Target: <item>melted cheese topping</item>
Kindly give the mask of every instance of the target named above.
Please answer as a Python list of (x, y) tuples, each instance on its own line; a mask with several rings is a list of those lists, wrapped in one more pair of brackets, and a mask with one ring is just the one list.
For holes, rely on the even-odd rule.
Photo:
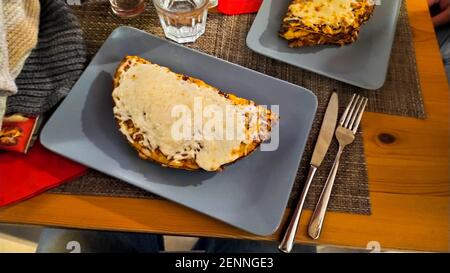
[[(354, 24), (356, 19), (353, 10), (355, 5), (359, 5), (364, 1), (358, 0), (295, 0), (289, 7), (289, 11), (292, 15), (301, 19), (302, 23), (306, 26), (316, 30), (318, 25), (328, 25), (331, 27), (337, 27), (343, 25), (349, 26)], [(366, 0), (368, 5), (374, 5), (373, 0)], [(327, 31), (325, 28), (325, 32), (333, 33), (331, 28)]]
[[(192, 114), (190, 119), (191, 127), (194, 128), (194, 105), (196, 100), (201, 99), (203, 109), (209, 105), (213, 105), (217, 109), (226, 114), (226, 107), (230, 107), (236, 110), (236, 116), (245, 117), (248, 112), (248, 105), (236, 105), (230, 100), (221, 95), (211, 87), (198, 85), (194, 83), (180, 79), (178, 75), (163, 67), (153, 64), (140, 64), (130, 68), (122, 77), (119, 86), (113, 90), (113, 97), (115, 101), (114, 114), (124, 122), (130, 118), (143, 136), (142, 144), (153, 150), (157, 148), (171, 160), (194, 159), (199, 166), (206, 170), (216, 170), (222, 165), (238, 159), (241, 142), (249, 142), (250, 138), (245, 140), (235, 137), (229, 141), (225, 136), (220, 140), (215, 139), (195, 138), (196, 133), (202, 135), (203, 131), (192, 132), (192, 139), (178, 139), (173, 137), (172, 128), (175, 122), (179, 121), (180, 117), (173, 117), (172, 112), (174, 106), (181, 105), (188, 107)], [(257, 129), (257, 125), (249, 126), (250, 135), (259, 137), (261, 133)], [(133, 139), (125, 129), (121, 129), (131, 143)], [(204, 127), (210, 118), (203, 116), (202, 122)], [(268, 138), (267, 131), (262, 138)], [(250, 105), (251, 108), (256, 109), (256, 105)]]

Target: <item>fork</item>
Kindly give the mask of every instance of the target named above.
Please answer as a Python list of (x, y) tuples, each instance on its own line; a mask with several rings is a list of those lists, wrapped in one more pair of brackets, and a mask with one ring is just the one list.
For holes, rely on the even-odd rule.
[(355, 94), (353, 94), (352, 98), (345, 110), (336, 129), (335, 134), (339, 144), (339, 148), (333, 165), (317, 204), (310, 221), (308, 229), (308, 233), (311, 238), (315, 239), (319, 238), (328, 204), (337, 172), (341, 156), (345, 147), (353, 142), (367, 103), (368, 99)]

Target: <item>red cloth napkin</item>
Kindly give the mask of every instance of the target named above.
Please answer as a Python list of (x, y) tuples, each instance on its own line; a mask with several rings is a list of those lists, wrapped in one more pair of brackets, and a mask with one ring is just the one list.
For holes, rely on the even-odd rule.
[(234, 15), (246, 13), (253, 13), (258, 11), (260, 6), (262, 2), (262, 0), (219, 0), (218, 5), (218, 11), (225, 14), (230, 15)]
[(28, 154), (23, 154), (11, 152), (6, 152), (0, 153), (0, 206), (4, 206), (16, 202), (32, 197), (44, 191), (61, 184), (66, 181), (70, 180), (82, 175), (87, 171), (87, 167), (81, 165), (53, 153), (46, 149), (37, 141), (29, 151)]

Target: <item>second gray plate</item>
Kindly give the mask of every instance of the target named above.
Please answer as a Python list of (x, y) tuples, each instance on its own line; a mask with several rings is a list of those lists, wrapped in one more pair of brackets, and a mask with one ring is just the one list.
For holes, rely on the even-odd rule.
[(264, 0), (260, 9), (247, 36), (247, 44), (249, 48), (261, 54), (322, 75), (363, 88), (373, 90), (381, 88), (385, 81), (399, 12), (402, 0), (390, 0), (380, 1), (382, 5), (377, 5), (373, 15), (367, 23), (361, 28), (360, 37), (355, 43), (341, 47), (331, 46), (323, 46), (296, 48), (289, 48), (286, 41), (277, 35), (284, 15), (291, 0)]
[[(41, 135), (41, 143), (50, 150), (95, 169), (237, 227), (259, 235), (268, 235), (275, 231), (279, 224), (288, 200), (315, 113), (317, 104), (316, 97), (308, 90), (162, 39), (139, 30), (127, 27), (120, 27), (113, 32), (105, 42), (84, 72), (69, 94), (47, 123)], [(198, 171), (189, 171), (165, 168), (151, 162), (142, 160), (119, 132), (113, 116), (112, 107), (112, 77), (119, 62), (125, 55), (138, 55), (160, 65), (169, 67), (176, 72), (202, 79), (224, 91), (231, 91), (237, 95), (264, 105), (279, 105), (281, 119), (279, 125), (279, 148), (274, 151), (258, 151), (217, 173)]]

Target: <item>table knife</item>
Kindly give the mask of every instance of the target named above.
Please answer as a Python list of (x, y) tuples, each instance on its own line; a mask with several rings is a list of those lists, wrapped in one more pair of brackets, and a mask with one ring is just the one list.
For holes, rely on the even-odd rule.
[(333, 137), (336, 126), (338, 113), (338, 95), (334, 91), (330, 98), (323, 120), (310, 163), (310, 167), (307, 179), (299, 200), (282, 240), (278, 247), (281, 252), (288, 253), (291, 251), (295, 241), (295, 237), (297, 232), (303, 206), (310, 186), (317, 169), (319, 168), (325, 156)]

